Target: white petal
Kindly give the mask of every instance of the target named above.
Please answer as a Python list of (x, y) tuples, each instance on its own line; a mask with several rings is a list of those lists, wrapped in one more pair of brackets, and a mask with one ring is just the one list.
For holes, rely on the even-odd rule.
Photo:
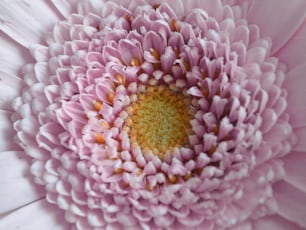
[(102, 12), (105, 5), (104, 1), (88, 0), (86, 1), (79, 1), (79, 3), (80, 3), (78, 7), (79, 13), (81, 13), (86, 14), (91, 13), (99, 15), (101, 15), (101, 11)]
[(37, 200), (41, 198), (43, 194), (42, 190), (36, 187), (31, 180), (31, 175), (29, 175), (29, 166), (26, 160), (26, 154), (22, 151), (14, 151), (10, 152), (0, 152), (0, 182), (1, 186), (0, 193), (0, 214), (5, 213), (20, 207)]
[(51, 0), (52, 3), (61, 14), (66, 18), (71, 14), (77, 12), (77, 0)]
[(1, 110), (0, 111), (0, 151), (16, 150), (20, 150), (20, 148), (17, 143), (16, 144), (14, 138), (16, 134), (16, 133), (13, 128), (10, 118), (12, 115), (12, 113), (7, 111)]
[(84, 14), (91, 13), (95, 14), (100, 15), (104, 6), (104, 1), (86, 0), (88, 1), (68, 0), (51, 0), (52, 3), (59, 12), (66, 18), (67, 18), (73, 13), (79, 13)]
[(64, 221), (63, 216), (63, 212), (55, 206), (48, 204), (46, 200), (43, 199), (32, 203), (12, 212), (0, 219), (0, 229), (15, 230), (19, 229), (26, 230), (68, 230), (72, 228)]
[(11, 75), (5, 72), (0, 70), (0, 108), (6, 110), (11, 111), (12, 109), (11, 104), (13, 99), (15, 99), (20, 93), (23, 85), (23, 81), (19, 78), (13, 75)]
[(37, 43), (41, 43), (43, 40), (43, 36), (45, 36), (46, 32), (50, 31), (55, 23), (59, 19), (55, 11), (48, 5), (47, 1), (37, 1), (15, 0), (0, 0), (0, 7), (1, 11), (0, 20), (1, 21), (0, 28), (2, 31), (25, 47), (29, 47), (30, 44)]

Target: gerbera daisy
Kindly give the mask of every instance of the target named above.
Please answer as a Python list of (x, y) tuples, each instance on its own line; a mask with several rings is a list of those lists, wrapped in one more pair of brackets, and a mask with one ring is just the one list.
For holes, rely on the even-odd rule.
[(282, 0), (250, 1), (229, 0), (151, 1), (60, 1), (54, 0), (49, 2), (1, 1), (1, 53), (0, 60), (1, 82), (0, 168), (2, 175), (0, 197), (0, 229), (159, 229), (256, 229), (306, 229), (306, 184), (304, 178), (306, 158), (303, 139), (306, 132), (306, 105), (303, 100), (305, 96), (305, 18), (306, 2), (302, 0), (288, 1)]

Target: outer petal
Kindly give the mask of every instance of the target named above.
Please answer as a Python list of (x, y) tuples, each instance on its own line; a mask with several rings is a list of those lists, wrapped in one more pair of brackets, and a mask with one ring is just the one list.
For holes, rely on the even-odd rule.
[(33, 61), (33, 59), (27, 49), (17, 43), (16, 42), (1, 31), (0, 32), (0, 48), (1, 46), (0, 53), (0, 70), (2, 70), (8, 73), (19, 75), (19, 73), (20, 67), (24, 65)]
[[(86, 0), (88, 1), (79, 1), (78, 4), (79, 2), (78, 8), (78, 12), (84, 14), (84, 15), (88, 13), (92, 13), (94, 14), (101, 15), (102, 12), (105, 5), (104, 1)], [(69, 1), (70, 4), (74, 3), (72, 2), (74, 1)]]
[[(298, 29), (304, 21), (306, 13), (306, 1), (302, 0), (294, 0), (290, 1), (284, 0), (267, 0), (263, 1), (252, 1), (247, 17), (248, 22), (256, 24), (260, 27), (260, 31), (262, 36), (267, 36), (272, 37), (273, 43), (272, 50), (272, 54), (274, 53), (287, 43), (288, 41)], [(271, 13), (273, 15), (271, 18)]]
[(66, 18), (73, 13), (76, 13), (77, 11), (77, 2), (79, 1), (73, 0), (51, 0), (52, 3), (59, 12)]
[(136, 7), (141, 5), (145, 5), (143, 4), (147, 3), (151, 5), (159, 4), (162, 2), (159, 0), (136, 0), (132, 1), (118, 0), (106, 0), (109, 2), (114, 2), (119, 5), (123, 6), (125, 9), (132, 10)]
[(301, 228), (295, 224), (286, 220), (279, 216), (268, 216), (263, 218), (256, 220), (258, 221), (254, 221), (253, 226), (254, 226), (253, 230), (266, 230), (264, 229), (271, 230), (287, 230), (291, 229), (298, 230), (302, 230), (302, 228)]
[(303, 153), (293, 152), (284, 157), (284, 166), (286, 174), (284, 179), (289, 183), (293, 185), (306, 193), (306, 182), (305, 178), (306, 172), (306, 155)]
[(167, 4), (169, 4), (169, 6), (173, 9), (177, 16), (181, 16), (184, 15), (184, 1), (180, 0), (167, 0)]
[(213, 17), (219, 20), (220, 18), (221, 20), (223, 10), (222, 3), (220, 0), (192, 0), (188, 1), (185, 1), (183, 2), (185, 11), (185, 15), (189, 13), (192, 9), (199, 8), (203, 9), (207, 12), (210, 17)]
[(37, 200), (43, 196), (43, 191), (42, 191), (32, 184), (34, 183), (29, 180), (28, 163), (25, 158), (25, 153), (21, 151), (17, 152), (0, 152), (0, 163), (1, 173), (0, 182), (1, 186), (0, 193), (0, 214), (5, 213), (20, 207)]
[(17, 76), (10, 75), (0, 70), (0, 108), (6, 110), (11, 110), (11, 104), (12, 100), (16, 98), (19, 94), (21, 91), (23, 85), (23, 81), (19, 78), (15, 77)]
[(305, 154), (306, 150), (306, 141), (305, 143), (306, 135), (306, 126), (299, 128), (294, 128), (294, 132), (297, 137), (297, 139), (295, 145), (293, 145), (292, 149), (293, 151), (302, 152), (301, 154)]
[(276, 53), (276, 56), (286, 63), (290, 69), (305, 63), (306, 57), (306, 20), (305, 20), (301, 27), (287, 43), (287, 44)]
[(247, 222), (243, 223), (242, 223), (234, 226), (229, 229), (230, 230), (253, 230), (252, 227), (251, 223)]
[(15, 144), (14, 137), (16, 134), (12, 126), (12, 122), (11, 122), (10, 118), (12, 115), (12, 113), (7, 111), (1, 110), (0, 111), (0, 151), (17, 150), (21, 149), (20, 148), (16, 143)]
[(287, 102), (288, 100), (288, 107), (287, 111), (289, 112), (290, 116), (290, 123), (291, 123), (293, 127), (298, 127), (305, 126), (306, 124), (306, 115), (305, 117), (306, 109), (305, 97), (306, 93), (306, 63), (303, 64), (291, 70), (287, 75), (287, 77), (284, 86), (287, 90), (288, 94)]
[(55, 209), (52, 205), (48, 204), (46, 200), (42, 198), (42, 200), (37, 201), (12, 212), (0, 219), (0, 229), (12, 229), (32, 230), (36, 229), (53, 230), (65, 230), (70, 229), (69, 225), (64, 220), (62, 211), (57, 208)]
[(49, 31), (58, 19), (58, 17), (52, 8), (48, 4), (46, 1), (42, 1), (8, 0), (2, 0), (0, 3), (1, 14), (0, 19), (1, 23), (0, 26), (0, 30), (2, 31), (22, 45), (27, 47), (31, 44), (36, 43), (42, 43), (42, 36), (45, 35), (46, 31)]
[(277, 202), (278, 208), (277, 207), (277, 212), (283, 217), (288, 220), (293, 222), (299, 224), (301, 227), (306, 228), (306, 193), (305, 193), (298, 189), (285, 182), (279, 182), (274, 185), (274, 196)]

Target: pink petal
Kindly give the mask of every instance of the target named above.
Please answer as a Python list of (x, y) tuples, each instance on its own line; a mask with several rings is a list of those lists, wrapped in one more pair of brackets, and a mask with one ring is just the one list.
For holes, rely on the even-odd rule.
[(32, 55), (38, 63), (39, 62), (47, 62), (49, 58), (49, 51), (47, 46), (40, 45), (38, 44), (33, 44), (35, 45), (31, 45), (30, 50)]
[(306, 36), (306, 21), (304, 21), (304, 22), (297, 32), (294, 34), (284, 47), (283, 47), (277, 52), (276, 56), (286, 63), (290, 69), (304, 63), (306, 59), (306, 42), (305, 44)]
[(266, 57), (266, 49), (262, 47), (256, 47), (252, 48), (248, 50), (246, 59), (247, 63), (252, 63), (250, 62), (258, 63), (262, 63)]
[(15, 140), (14, 137), (16, 134), (16, 133), (13, 128), (11, 119), (10, 118), (12, 115), (12, 113), (7, 111), (0, 110), (0, 151), (17, 150), (21, 149), (20, 148), (16, 142), (15, 144)]
[(287, 90), (288, 94), (287, 103), (288, 101), (288, 106), (287, 111), (289, 112), (290, 118), (290, 123), (291, 123), (293, 127), (298, 127), (306, 125), (306, 118), (305, 114), (306, 110), (306, 105), (305, 101), (306, 89), (305, 87), (306, 83), (306, 79), (305, 75), (306, 71), (306, 64), (303, 64), (291, 70), (287, 75), (286, 81), (284, 82), (284, 86)]
[(154, 220), (155, 224), (161, 228), (159, 229), (169, 229), (169, 227), (175, 220), (175, 219), (172, 215), (166, 214), (166, 215), (155, 217)]
[(298, 189), (285, 182), (279, 182), (274, 185), (273, 190), (274, 188), (274, 196), (277, 202), (278, 208), (277, 207), (277, 212), (283, 217), (288, 220), (298, 224), (305, 228), (306, 228), (306, 193), (305, 193)]
[(30, 1), (0, 1), (1, 15), (1, 30), (13, 39), (25, 47), (29, 47), (30, 44), (37, 43), (41, 43), (42, 39), (45, 35), (46, 31), (50, 31), (52, 27), (58, 19), (57, 15), (47, 3), (43, 1), (36, 2)]
[[(283, 0), (268, 0), (264, 1), (252, 1), (248, 14), (246, 16), (249, 23), (251, 24), (253, 23), (258, 25), (260, 29), (261, 36), (263, 37), (267, 36), (272, 38), (272, 54), (274, 53), (287, 43), (286, 42), (290, 39), (300, 26), (304, 20), (306, 9), (306, 1), (302, 0), (295, 0), (291, 1)], [(272, 11), (274, 13), (271, 15)]]
[[(72, 38), (71, 39), (70, 29), (70, 25), (65, 21), (61, 21), (55, 25), (53, 29), (53, 34), (55, 41), (56, 42), (62, 44), (66, 41), (70, 41)], [(70, 49), (72, 48), (71, 46)]]
[(156, 174), (156, 169), (153, 163), (151, 162), (149, 162), (144, 168), (144, 173), (149, 175), (152, 174)]
[(50, 103), (54, 102), (56, 99), (57, 98), (59, 97), (60, 93), (61, 90), (59, 85), (49, 85), (45, 87), (45, 93), (46, 97), (49, 102)]
[(88, 94), (82, 94), (79, 99), (81, 104), (82, 105), (84, 109), (89, 110), (93, 110), (94, 108), (93, 103), (94, 105), (94, 103), (97, 99), (98, 98), (94, 95)]
[(64, 104), (63, 103), (63, 108), (66, 113), (73, 119), (85, 124), (86, 124), (87, 121), (86, 118), (84, 111), (84, 110), (80, 104), (75, 102), (74, 102), (71, 101)]
[(181, 218), (178, 220), (179, 222), (184, 224), (184, 225), (189, 227), (190, 228), (195, 227), (203, 222), (204, 218), (204, 216), (196, 214), (197, 213), (193, 213), (189, 214), (186, 218)]
[(102, 218), (101, 217), (99, 212), (92, 211), (90, 212), (89, 212), (87, 216), (88, 222), (91, 226), (100, 227), (105, 225), (105, 224)]
[(306, 134), (306, 127), (302, 127), (300, 128), (295, 128), (294, 131), (295, 135), (296, 133), (297, 139), (297, 143), (294, 144), (292, 148), (294, 151), (298, 151), (305, 152), (306, 150), (306, 140), (305, 142)]
[[(64, 141), (60, 139), (58, 135), (60, 135), (61, 134), (63, 129), (62, 128), (60, 125), (54, 122), (47, 122), (47, 123), (41, 126), (37, 135), (36, 136), (36, 140), (40, 149), (44, 149), (50, 152), (55, 146), (60, 144), (60, 142), (63, 143)], [(28, 149), (27, 147), (26, 151)]]
[(152, 31), (149, 31), (149, 32), (145, 34), (143, 41), (143, 49), (146, 51), (150, 51), (151, 47), (152, 48), (156, 49), (159, 53), (159, 54), (164, 53), (165, 48), (166, 44), (166, 43), (162, 38), (161, 36), (160, 36), (156, 33)]
[[(78, 12), (84, 14), (85, 16), (88, 12), (89, 13), (100, 15), (103, 10), (105, 6), (105, 2), (103, 1), (89, 0), (87, 1), (79, 1), (78, 4), (79, 2), (78, 8)], [(71, 6), (71, 1), (69, 1), (69, 2)], [(73, 1), (72, 2), (73, 4)]]
[(48, 63), (44, 62), (38, 62), (40, 63), (36, 63), (34, 67), (35, 75), (38, 81), (44, 83), (46, 83), (47, 84), (49, 80), (50, 76), (49, 71)]
[(284, 180), (290, 184), (305, 192), (306, 192), (306, 182), (305, 178), (306, 172), (306, 157), (304, 153), (294, 152), (292, 152), (283, 158), (284, 162), (284, 166), (285, 172)]
[(1, 186), (0, 193), (0, 214), (8, 212), (15, 209), (39, 199), (43, 196), (43, 190), (38, 188), (34, 186), (32, 181), (29, 179), (28, 164), (26, 160), (26, 156), (24, 152), (13, 151), (11, 152), (0, 152), (0, 163), (1, 173), (0, 182)]
[(167, 4), (169, 4), (169, 5), (173, 10), (176, 14), (178, 16), (183, 16), (184, 14), (184, 1), (180, 0), (167, 0)]
[(302, 230), (302, 228), (298, 227), (298, 225), (288, 221), (279, 216), (275, 216), (269, 216), (262, 218), (259, 219), (253, 222), (253, 228), (255, 230), (265, 230), (263, 229), (272, 230), (287, 230), (291, 229), (298, 230)]
[[(255, 230), (251, 227), (253, 226), (248, 222), (243, 222), (243, 223), (236, 225), (230, 228), (229, 230)], [(271, 230), (273, 229), (268, 229)]]
[(2, 218), (0, 221), (0, 229), (15, 229), (32, 230), (36, 229), (53, 230), (64, 230), (71, 229), (71, 225), (70, 227), (63, 218), (63, 214), (61, 210), (48, 203), (45, 199), (43, 199), (27, 205), (10, 213)]
[(127, 40), (122, 40), (119, 42), (119, 46), (118, 48), (121, 54), (122, 59), (126, 65), (131, 65), (131, 63), (133, 58), (138, 58), (139, 61), (143, 60), (142, 59), (142, 53), (140, 44), (138, 43), (135, 44), (129, 40), (125, 39)]
[(185, 15), (189, 13), (192, 9), (198, 8), (202, 9), (206, 11), (210, 17), (213, 17), (217, 19), (217, 20), (221, 19), (223, 11), (222, 2), (219, 0), (188, 0), (190, 1), (185, 1), (183, 2), (185, 11)]

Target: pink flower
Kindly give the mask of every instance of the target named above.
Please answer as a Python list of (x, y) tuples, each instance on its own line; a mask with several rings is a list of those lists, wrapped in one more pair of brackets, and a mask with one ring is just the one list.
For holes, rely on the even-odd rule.
[(194, 229), (256, 229), (306, 229), (305, 145), (303, 140), (306, 136), (305, 75), (305, 18), (306, 2), (302, 0), (287, 1), (283, 0), (250, 1), (229, 0), (107, 1), (53, 1), (49, 2), (1, 1), (1, 70), (1, 124), (0, 169), (2, 174), (0, 196), (0, 229)]

